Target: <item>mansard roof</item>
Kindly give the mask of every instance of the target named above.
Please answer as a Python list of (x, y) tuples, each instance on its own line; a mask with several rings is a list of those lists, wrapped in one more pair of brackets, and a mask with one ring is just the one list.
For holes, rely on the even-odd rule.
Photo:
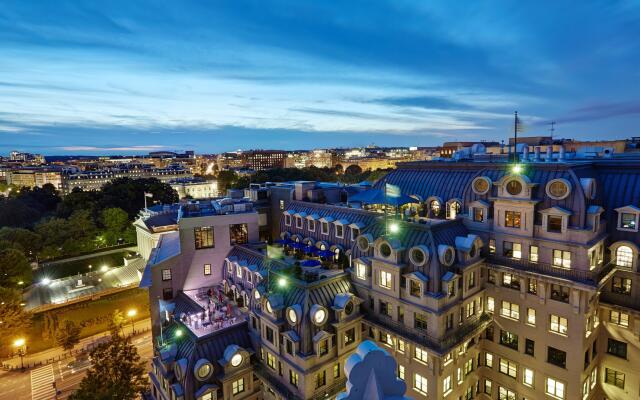
[(232, 261), (234, 260), (239, 262), (244, 261), (248, 267), (254, 265), (256, 268), (256, 272), (264, 271), (269, 266), (274, 269), (285, 268), (287, 265), (283, 262), (279, 260), (267, 257), (267, 255), (258, 251), (242, 245), (235, 245), (229, 252), (226, 258)]

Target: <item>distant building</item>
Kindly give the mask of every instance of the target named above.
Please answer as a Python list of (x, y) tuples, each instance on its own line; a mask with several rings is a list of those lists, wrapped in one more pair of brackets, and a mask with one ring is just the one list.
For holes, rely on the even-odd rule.
[(6, 173), (6, 179), (8, 184), (18, 187), (27, 187), (31, 188), (38, 187), (42, 187), (46, 184), (52, 184), (56, 190), (62, 190), (62, 173), (60, 169), (40, 168), (20, 168), (22, 169), (12, 170)]
[(218, 185), (216, 180), (208, 180), (192, 178), (186, 178), (170, 181), (169, 183), (174, 190), (178, 193), (179, 198), (184, 199), (182, 198), (203, 199), (217, 197), (219, 196)]
[(85, 191), (94, 191), (101, 190), (103, 186), (115, 179), (120, 178), (126, 178), (136, 179), (145, 178), (155, 178), (165, 183), (182, 178), (191, 178), (192, 174), (187, 170), (180, 168), (114, 168), (110, 169), (104, 169), (97, 171), (85, 171), (77, 173), (70, 173), (62, 175), (62, 189), (64, 193), (69, 193), (75, 188), (79, 188)]

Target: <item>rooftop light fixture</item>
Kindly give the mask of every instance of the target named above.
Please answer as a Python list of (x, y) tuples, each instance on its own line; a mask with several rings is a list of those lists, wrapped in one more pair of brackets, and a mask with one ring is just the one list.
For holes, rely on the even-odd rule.
[(101, 268), (101, 272), (107, 272), (109, 269), (110, 268), (106, 265), (103, 265)]
[(278, 279), (278, 286), (282, 288), (286, 287), (287, 283), (287, 280), (284, 278), (282, 277)]
[(25, 345), (26, 341), (24, 338), (19, 338), (14, 341), (14, 346), (17, 347), (21, 347)]
[(177, 329), (175, 333), (175, 335), (177, 338), (181, 337), (183, 333), (182, 330), (178, 329)]
[(48, 286), (51, 282), (52, 281), (48, 278), (46, 277), (42, 279), (41, 283), (46, 286), (47, 284)]
[(395, 233), (399, 232), (399, 224), (394, 222), (389, 225), (389, 230), (391, 233)]
[(512, 167), (512, 172), (515, 174), (519, 174), (521, 173), (523, 169), (521, 165), (519, 164), (514, 164)]

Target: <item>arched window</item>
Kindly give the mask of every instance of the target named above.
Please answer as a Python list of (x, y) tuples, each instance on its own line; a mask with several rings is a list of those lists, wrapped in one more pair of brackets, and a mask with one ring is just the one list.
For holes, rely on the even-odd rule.
[(449, 219), (455, 219), (458, 214), (459, 214), (461, 210), (461, 206), (460, 202), (456, 201), (451, 201), (447, 203), (446, 212), (446, 218)]
[(441, 211), (441, 206), (439, 201), (437, 200), (432, 200), (429, 205), (429, 207), (433, 216), (439, 216)]
[(633, 252), (631, 248), (627, 246), (619, 246), (616, 251), (616, 266), (623, 267), (632, 268), (633, 264)]

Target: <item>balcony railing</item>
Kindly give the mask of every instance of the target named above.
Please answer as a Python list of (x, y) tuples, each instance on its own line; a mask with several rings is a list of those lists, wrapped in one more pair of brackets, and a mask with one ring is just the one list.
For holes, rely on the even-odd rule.
[(614, 262), (608, 262), (590, 271), (567, 268), (555, 266), (551, 264), (539, 262), (534, 262), (524, 259), (519, 259), (495, 255), (488, 255), (486, 258), (486, 263), (500, 266), (504, 266), (523, 271), (534, 272), (555, 277), (584, 283), (592, 285), (598, 285), (601, 280), (616, 266)]
[(430, 335), (418, 329), (407, 326), (400, 322), (394, 320), (389, 317), (386, 317), (366, 311), (365, 316), (366, 321), (383, 329), (394, 333), (400, 336), (405, 337), (413, 341), (424, 345), (442, 354), (446, 353), (450, 349), (456, 346), (473, 333), (485, 328), (492, 319), (490, 315), (485, 313), (480, 314), (468, 319), (454, 331), (446, 333), (444, 337), (440, 338)]

